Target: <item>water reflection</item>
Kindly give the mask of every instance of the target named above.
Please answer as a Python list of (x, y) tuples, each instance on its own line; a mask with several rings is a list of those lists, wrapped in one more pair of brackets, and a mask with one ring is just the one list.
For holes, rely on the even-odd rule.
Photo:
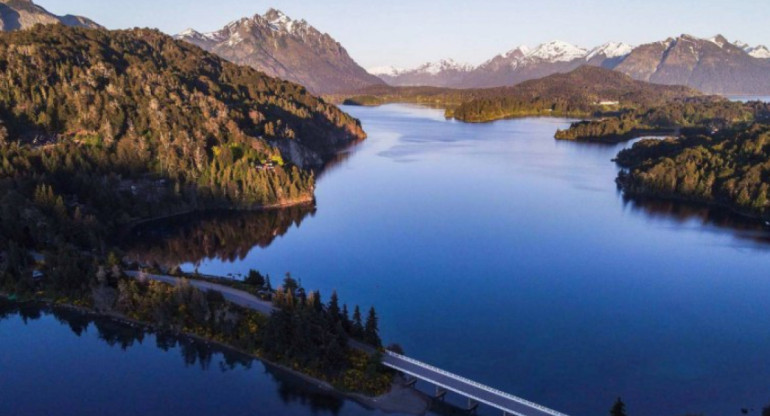
[(657, 219), (672, 222), (681, 225), (692, 223), (707, 230), (716, 228), (722, 231), (731, 231), (736, 238), (750, 241), (755, 244), (764, 246), (770, 243), (770, 233), (767, 226), (758, 220), (736, 214), (725, 208), (713, 207), (701, 204), (655, 198), (635, 197), (624, 195), (623, 200), (624, 206), (633, 212), (641, 214), (650, 219)]
[(298, 227), (308, 215), (314, 215), (316, 211), (315, 206), (305, 205), (276, 210), (253, 212), (216, 211), (186, 215), (162, 221), (145, 224), (134, 230), (124, 242), (123, 247), (129, 258), (145, 263), (172, 266), (182, 263), (197, 263), (206, 259), (214, 259), (230, 262), (241, 260), (255, 247), (268, 247), (277, 237), (285, 235), (292, 227)]
[[(152, 332), (142, 327), (66, 308), (51, 308), (40, 304), (11, 302), (0, 298), (0, 322), (18, 317), (27, 325), (50, 315), (62, 325), (67, 326), (75, 336), (81, 337), (93, 327), (96, 331), (96, 339), (112, 347), (126, 351), (134, 347), (138, 347), (154, 339), (157, 348), (167, 352), (178, 350), (186, 367), (197, 367), (204, 371), (217, 370), (224, 372), (240, 369), (252, 369), (257, 362), (263, 364), (265, 372), (277, 383), (278, 396), (285, 405), (296, 403), (309, 408), (313, 414), (324, 413), (338, 415), (345, 404), (344, 398), (332, 392), (322, 390), (313, 384), (280, 368), (257, 360), (250, 356), (232, 351), (194, 338), (166, 332)], [(212, 367), (212, 362), (217, 362), (216, 366)]]

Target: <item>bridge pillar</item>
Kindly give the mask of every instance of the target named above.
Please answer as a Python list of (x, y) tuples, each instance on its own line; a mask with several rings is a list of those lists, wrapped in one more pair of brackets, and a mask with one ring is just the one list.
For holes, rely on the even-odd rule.
[(446, 390), (442, 388), (437, 386), (436, 389), (436, 393), (435, 398), (438, 399), (443, 400), (445, 397), (447, 392)]
[(471, 414), (475, 414), (479, 406), (479, 403), (474, 400), (470, 398), (468, 398), (468, 410)]

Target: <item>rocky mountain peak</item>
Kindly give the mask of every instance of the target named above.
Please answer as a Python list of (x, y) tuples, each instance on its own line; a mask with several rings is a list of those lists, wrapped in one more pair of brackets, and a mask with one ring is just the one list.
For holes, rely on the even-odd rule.
[(305, 86), (311, 91), (318, 94), (353, 90), (376, 84), (382, 84), (381, 80), (367, 72), (352, 60), (345, 49), (329, 35), (320, 32), (304, 20), (295, 20), (279, 10), (271, 8), (263, 15), (257, 14), (250, 18), (245, 18), (232, 22), (217, 32), (202, 34), (194, 30), (188, 30), (179, 34), (177, 38), (194, 44), (238, 64), (251, 66), (270, 75), (296, 82)]

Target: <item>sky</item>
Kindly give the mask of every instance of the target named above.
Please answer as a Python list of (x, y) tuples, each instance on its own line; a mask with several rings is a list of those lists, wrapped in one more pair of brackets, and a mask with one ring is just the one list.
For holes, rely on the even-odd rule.
[(202, 32), (220, 29), (230, 21), (264, 12), (271, 7), (281, 10), (294, 19), (304, 19), (321, 31), (328, 33), (343, 45), (354, 59), (365, 68), (388, 66), (411, 68), (426, 62), (447, 58), (476, 65), (522, 44), (530, 46), (553, 40), (563, 40), (589, 49), (609, 41), (621, 41), (636, 45), (665, 39), (685, 33), (700, 37), (722, 34), (731, 41), (739, 40), (752, 44), (770, 44), (770, 30), (767, 25), (770, 14), (770, 1), (764, 0), (445, 0), (130, 0), (35, 0), (38, 4), (57, 14), (76, 14), (88, 17), (109, 28), (154, 27), (172, 35), (190, 27)]

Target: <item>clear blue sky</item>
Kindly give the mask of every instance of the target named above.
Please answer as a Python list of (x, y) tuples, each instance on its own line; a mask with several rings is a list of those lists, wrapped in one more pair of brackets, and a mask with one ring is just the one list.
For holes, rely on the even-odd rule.
[(155, 27), (173, 35), (191, 26), (200, 31), (212, 31), (235, 19), (264, 12), (271, 7), (279, 8), (295, 19), (305, 19), (320, 30), (330, 34), (345, 46), (351, 55), (364, 67), (391, 65), (407, 67), (447, 57), (476, 64), (521, 44), (533, 45), (555, 39), (567, 41), (585, 47), (592, 47), (610, 40), (637, 44), (660, 40), (683, 33), (707, 38), (720, 32), (732, 41), (738, 39), (752, 44), (770, 44), (770, 1), (766, 0), (432, 0), (250, 0), (36, 0), (38, 4), (57, 14), (79, 14), (89, 17), (110, 28)]

